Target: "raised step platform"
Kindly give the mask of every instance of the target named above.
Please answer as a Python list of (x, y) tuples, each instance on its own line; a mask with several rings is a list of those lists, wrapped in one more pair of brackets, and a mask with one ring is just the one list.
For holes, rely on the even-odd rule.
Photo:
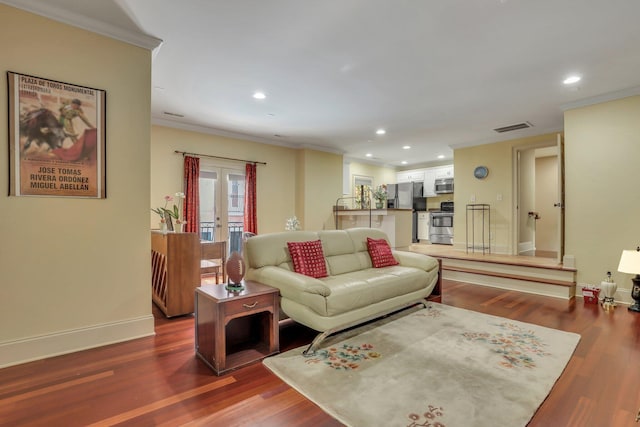
[(409, 247), (410, 251), (424, 253), (442, 260), (444, 279), (529, 293), (567, 299), (575, 298), (576, 292), (576, 270), (572, 268), (566, 268), (549, 258), (542, 258), (489, 254), (467, 253), (438, 245), (415, 244)]

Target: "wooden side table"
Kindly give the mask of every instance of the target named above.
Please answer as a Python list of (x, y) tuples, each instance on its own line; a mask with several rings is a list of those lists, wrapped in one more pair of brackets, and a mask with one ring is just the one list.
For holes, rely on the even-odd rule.
[(195, 336), (196, 354), (200, 358), (219, 375), (279, 352), (279, 328), (278, 324), (279, 308), (279, 290), (257, 282), (243, 280), (245, 289), (237, 293), (227, 291), (224, 284), (205, 285), (195, 289)]

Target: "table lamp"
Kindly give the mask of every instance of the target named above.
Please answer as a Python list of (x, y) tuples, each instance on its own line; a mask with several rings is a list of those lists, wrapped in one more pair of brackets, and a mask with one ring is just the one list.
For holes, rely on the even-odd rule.
[(628, 310), (636, 312), (640, 312), (640, 246), (635, 250), (623, 250), (618, 268), (618, 271), (623, 273), (636, 274), (632, 279), (633, 285), (631, 292), (631, 297), (635, 300), (634, 304), (628, 307)]

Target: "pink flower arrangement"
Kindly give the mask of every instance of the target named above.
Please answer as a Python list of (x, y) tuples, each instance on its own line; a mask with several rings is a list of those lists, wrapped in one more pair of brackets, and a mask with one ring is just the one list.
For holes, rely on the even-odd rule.
[(161, 222), (165, 222), (165, 212), (168, 212), (167, 207), (168, 203), (172, 201), (173, 201), (173, 197), (168, 195), (164, 197), (165, 202), (164, 207), (152, 208), (151, 210), (160, 216)]
[(185, 197), (185, 193), (179, 192), (175, 194), (175, 198), (178, 199), (178, 205), (174, 204), (171, 209), (167, 208), (168, 204), (174, 200), (174, 196), (168, 195), (164, 196), (165, 203), (163, 207), (154, 208), (150, 209), (161, 217), (161, 222), (165, 222), (165, 214), (167, 214), (176, 220), (177, 223), (182, 223), (182, 220), (180, 218), (182, 211), (182, 201)]

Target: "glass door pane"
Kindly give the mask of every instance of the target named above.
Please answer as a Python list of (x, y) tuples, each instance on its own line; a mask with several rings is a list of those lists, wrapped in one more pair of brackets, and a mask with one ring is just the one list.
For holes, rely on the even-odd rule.
[(227, 223), (229, 247), (230, 252), (236, 251), (241, 252), (242, 246), (242, 242), (244, 215), (244, 202), (245, 176), (237, 171), (227, 171), (227, 192), (228, 196), (227, 211)]
[(199, 180), (200, 219), (200, 236), (201, 240), (214, 241), (220, 241), (219, 230), (220, 222), (220, 218), (218, 214), (220, 195), (218, 177), (220, 174), (218, 170), (209, 170), (205, 171), (201, 170)]
[(240, 252), (242, 248), (243, 222), (244, 216), (244, 198), (245, 180), (244, 171), (232, 169), (207, 166), (201, 167), (200, 178), (200, 235), (202, 240), (221, 241), (226, 241), (229, 252), (236, 251)]

